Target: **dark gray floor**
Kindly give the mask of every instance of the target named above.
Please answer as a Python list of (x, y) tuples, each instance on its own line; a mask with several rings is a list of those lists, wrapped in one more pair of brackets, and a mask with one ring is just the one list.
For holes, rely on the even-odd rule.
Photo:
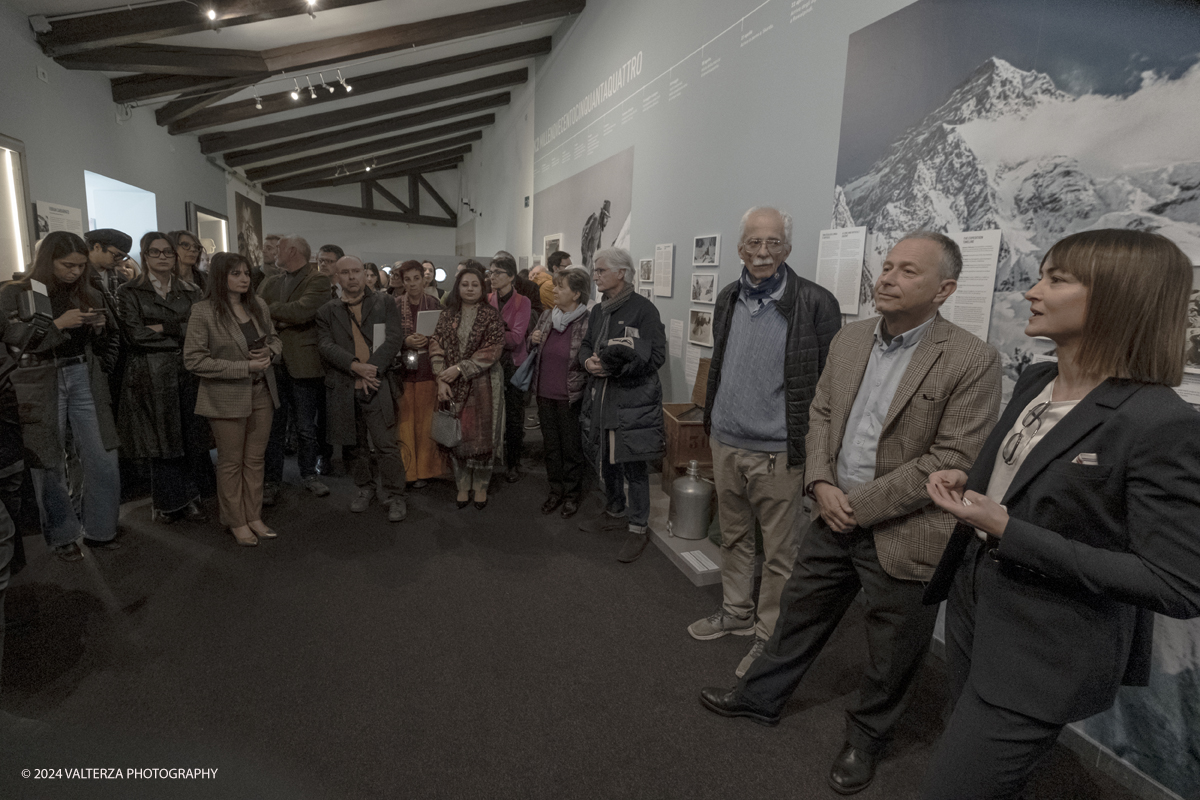
[[(241, 548), (217, 526), (151, 526), (145, 505), (125, 515), (125, 549), (61, 564), (35, 538), (26, 539), (31, 563), (10, 588), (1, 706), (9, 716), (0, 725), (0, 797), (665, 798), (835, 797), (824, 779), (841, 742), (843, 709), (855, 688), (863, 650), (860, 613), (853, 609), (774, 730), (716, 717), (698, 706), (699, 687), (726, 684), (750, 641), (736, 636), (702, 644), (687, 637), (685, 626), (718, 606), (720, 587), (696, 588), (652, 546), (633, 566), (615, 562), (620, 533), (584, 532), (575, 524), (537, 513), (546, 488), (538, 475), (498, 486), (486, 511), (455, 510), (451, 485), (441, 481), (411, 495), (409, 521), (390, 526), (380, 505), (358, 516), (346, 511), (352, 487), (348, 478), (332, 478), (333, 496), (314, 500), (293, 489), (267, 518), (282, 536), (255, 548)], [(918, 701), (865, 798), (916, 798), (944, 703), (941, 676), (932, 668), (923, 675)], [(1058, 748), (1029, 796), (1059, 800), (1130, 797), (1115, 784), (1086, 774), (1072, 754)], [(215, 780), (21, 780), (19, 770), (40, 768), (218, 768)]]

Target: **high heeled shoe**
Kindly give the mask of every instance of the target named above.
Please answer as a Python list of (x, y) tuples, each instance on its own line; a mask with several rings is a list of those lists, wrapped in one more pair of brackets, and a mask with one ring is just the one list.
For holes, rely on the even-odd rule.
[(456, 500), (456, 505), (459, 510), (466, 508), (471, 502), (472, 494), (471, 492), (468, 492), (468, 498), (464, 500)]
[(489, 498), (485, 498), (482, 502), (477, 500), (474, 503), (474, 507), (478, 510), (482, 510), (487, 507)]
[(257, 537), (261, 539), (263, 538), (270, 539), (277, 538), (278, 534), (270, 528), (264, 526), (264, 530), (257, 530), (251, 527), (251, 532)]
[(258, 539), (253, 531), (241, 536), (238, 532), (231, 528), (230, 531), (233, 535), (238, 545), (245, 546), (258, 546)]

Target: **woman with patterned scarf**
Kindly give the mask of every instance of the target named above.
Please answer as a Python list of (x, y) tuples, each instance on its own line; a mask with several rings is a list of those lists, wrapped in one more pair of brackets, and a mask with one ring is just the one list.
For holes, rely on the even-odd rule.
[(422, 264), (409, 259), (393, 270), (402, 280), (403, 290), (392, 295), (401, 313), (404, 341), (401, 358), (404, 364), (403, 385), (397, 404), (397, 434), (408, 480), (413, 481), (413, 488), (423, 488), (427, 480), (445, 475), (447, 468), (444, 457), (431, 433), (432, 418), (437, 405), (437, 384), (429, 353), (429, 337), (416, 333), (417, 314), (423, 311), (441, 311), (438, 299), (425, 292), (425, 279)]
[(429, 345), (433, 371), (437, 375), (438, 401), (453, 401), (458, 412), (462, 431), (462, 441), (449, 451), (458, 489), (457, 506), (461, 509), (468, 504), (473, 489), (476, 508), (483, 509), (487, 503), (487, 493), (494, 459), (503, 455), (504, 415), (503, 369), (498, 362), (504, 346), (504, 326), (499, 313), (484, 300), (485, 280), (482, 267), (476, 262), (470, 262), (458, 273)]

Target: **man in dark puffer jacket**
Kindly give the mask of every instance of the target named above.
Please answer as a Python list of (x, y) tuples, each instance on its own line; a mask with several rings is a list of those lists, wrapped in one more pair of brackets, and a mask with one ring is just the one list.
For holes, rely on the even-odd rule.
[[(634, 291), (635, 266), (627, 250), (609, 248), (596, 253), (594, 273), (596, 286), (605, 297), (592, 308), (578, 357), (590, 376), (584, 395), (580, 423), (585, 439), (585, 452), (602, 477), (607, 497), (605, 516), (611, 520), (629, 516), (628, 535), (617, 558), (626, 564), (639, 558), (648, 541), (649, 479), (647, 462), (664, 456), (665, 444), (662, 411), (662, 390), (657, 372), (666, 359), (666, 335), (655, 305)], [(629, 484), (627, 509), (624, 484)]]
[[(723, 603), (714, 613), (688, 626), (691, 637), (706, 641), (730, 634), (755, 636), (754, 643), (735, 671), (740, 678), (769, 641), (780, 611), (780, 598), (796, 559), (798, 532), (794, 522), (802, 506), (808, 410), (832, 339), (842, 325), (839, 304), (831, 292), (795, 274), (784, 261), (791, 251), (791, 217), (773, 208), (756, 206), (743, 215), (737, 248), (744, 265), (740, 279), (724, 288), (718, 297), (714, 317), (714, 347), (707, 385), (704, 423), (710, 436), (721, 528)], [(764, 551), (761, 586), (755, 603), (755, 520), (761, 525)]]

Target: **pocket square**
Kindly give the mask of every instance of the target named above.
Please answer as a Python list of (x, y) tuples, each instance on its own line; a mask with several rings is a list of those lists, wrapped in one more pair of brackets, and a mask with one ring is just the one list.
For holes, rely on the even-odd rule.
[(1097, 455), (1093, 453), (1080, 453), (1073, 459), (1071, 463), (1075, 464), (1093, 466), (1097, 466), (1098, 462)]

